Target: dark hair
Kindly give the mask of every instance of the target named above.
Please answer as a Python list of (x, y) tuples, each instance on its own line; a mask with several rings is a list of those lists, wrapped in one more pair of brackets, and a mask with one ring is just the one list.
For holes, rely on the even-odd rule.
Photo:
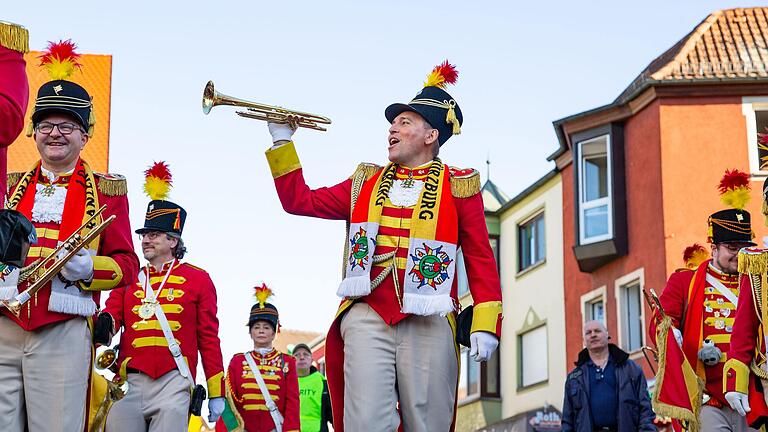
[(179, 236), (175, 234), (166, 233), (168, 239), (177, 239), (177, 246), (173, 247), (171, 251), (174, 258), (179, 259), (183, 259), (188, 249), (185, 247), (183, 239)]

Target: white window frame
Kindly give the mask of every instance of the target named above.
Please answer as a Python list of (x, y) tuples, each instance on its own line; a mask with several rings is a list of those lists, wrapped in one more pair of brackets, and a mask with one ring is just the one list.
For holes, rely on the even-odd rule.
[(746, 96), (742, 98), (742, 112), (745, 117), (749, 161), (750, 173), (754, 179), (762, 179), (768, 176), (768, 170), (760, 170), (758, 158), (757, 139), (757, 128), (755, 114), (758, 111), (768, 111), (768, 97), (764, 96)]
[(607, 305), (607, 286), (602, 286), (582, 295), (580, 299), (581, 305), (581, 321), (582, 325), (586, 322), (587, 316), (587, 305), (598, 300), (603, 300), (603, 323), (607, 328), (608, 316), (609, 311)]
[[(582, 245), (590, 244), (613, 238), (613, 218), (612, 195), (612, 176), (611, 145), (610, 134), (605, 134), (588, 139), (578, 142), (578, 181), (579, 223), (579, 244)], [(586, 203), (583, 201), (585, 188), (584, 181), (584, 163), (583, 146), (604, 139), (606, 145), (607, 189), (607, 196)], [(608, 232), (602, 235), (585, 238), (585, 210), (607, 205), (607, 217)]]
[(644, 274), (644, 267), (620, 277), (615, 280), (614, 294), (616, 299), (617, 327), (617, 340), (619, 347), (624, 347), (624, 332), (623, 323), (624, 317), (623, 302), (624, 296), (622, 290), (635, 282), (639, 283), (640, 295), (640, 301), (641, 335), (642, 341), (639, 348), (630, 352), (630, 354), (637, 353), (641, 351), (647, 340), (646, 327), (645, 305), (642, 293), (645, 287)]
[[(517, 275), (523, 274), (534, 268), (546, 263), (547, 257), (547, 246), (546, 242), (547, 228), (547, 220), (544, 207), (538, 209), (528, 216), (522, 219), (516, 223), (517, 228), (516, 235), (516, 244), (515, 246), (517, 250), (516, 257), (517, 255)], [(520, 244), (521, 240), (520, 235), (521, 234), (520, 229), (525, 225), (532, 222), (540, 216), (542, 216), (544, 233), (544, 256), (538, 261), (530, 263), (526, 268), (520, 268), (520, 262), (522, 254), (520, 248)]]

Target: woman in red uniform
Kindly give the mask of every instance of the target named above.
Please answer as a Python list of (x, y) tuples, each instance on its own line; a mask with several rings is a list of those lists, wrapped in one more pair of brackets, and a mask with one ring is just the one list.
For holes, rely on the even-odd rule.
[[(272, 344), (279, 326), (278, 312), (275, 306), (265, 302), (272, 292), (266, 286), (256, 287), (256, 297), (258, 301), (251, 309), (248, 324), (253, 344), (253, 351), (234, 355), (229, 365), (227, 373), (227, 394), (247, 432), (287, 432), (300, 430), (299, 392), (295, 361), (292, 356), (282, 353), (273, 348)], [(273, 403), (277, 410), (269, 410)], [(259, 371), (259, 375), (253, 373), (254, 369)], [(260, 374), (262, 384), (258, 379)]]

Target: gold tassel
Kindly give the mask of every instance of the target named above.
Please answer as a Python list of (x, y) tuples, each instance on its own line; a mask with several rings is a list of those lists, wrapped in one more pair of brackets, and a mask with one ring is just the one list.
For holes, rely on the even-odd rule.
[(31, 120), (30, 121), (26, 129), (25, 135), (28, 137), (32, 137), (32, 136), (34, 132), (34, 126)]
[(448, 111), (446, 117), (446, 123), (453, 125), (452, 132), (453, 135), (457, 135), (461, 133), (460, 124), (456, 116), (453, 104), (449, 103), (448, 106)]
[(29, 52), (29, 37), (28, 30), (18, 25), (8, 23), (0, 22), (0, 46), (22, 53), (26, 53)]
[(756, 275), (768, 273), (768, 252), (751, 253), (742, 251), (738, 256), (738, 271), (742, 274), (752, 274)]
[(97, 183), (99, 191), (106, 196), (121, 196), (127, 194), (127, 182), (124, 178), (114, 179), (108, 179), (101, 176), (97, 174), (97, 177), (99, 177), (99, 181)]
[(95, 111), (93, 105), (93, 97), (91, 97), (91, 103), (89, 119), (88, 136), (91, 137), (93, 136), (96, 120)]
[(468, 198), (480, 192), (481, 187), (479, 174), (476, 170), (472, 172), (474, 173), (466, 177), (450, 177), (451, 192), (454, 197), (461, 198)]
[(764, 222), (767, 227), (768, 225), (768, 201), (764, 199), (762, 203), (762, 213), (764, 216)]
[(707, 242), (709, 243), (713, 243), (713, 225), (710, 217), (708, 220), (708, 237)]
[(10, 188), (16, 185), (21, 179), (25, 173), (23, 172), (10, 172), (8, 173), (7, 174), (7, 184), (9, 188)]

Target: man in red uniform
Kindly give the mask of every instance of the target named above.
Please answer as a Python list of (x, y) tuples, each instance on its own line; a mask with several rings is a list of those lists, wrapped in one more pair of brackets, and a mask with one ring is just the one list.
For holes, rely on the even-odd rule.
[[(723, 392), (723, 370), (729, 349), (736, 311), (744, 307), (738, 302), (739, 290), (737, 259), (739, 250), (744, 247), (753, 245), (749, 212), (734, 208), (719, 211), (709, 216), (710, 238), (712, 258), (703, 262), (694, 270), (683, 269), (671, 275), (660, 298), (664, 310), (673, 322), (675, 335), (688, 361), (701, 379), (705, 382), (705, 401), (699, 415), (702, 431), (745, 431), (750, 430), (743, 418), (730, 408)], [(655, 335), (655, 324), (650, 332)]]
[(2, 194), (0, 198), (4, 201), (7, 191), (7, 149), (14, 141), (23, 129), (24, 117), (28, 103), (29, 91), (23, 54), (28, 52), (28, 31), (20, 26), (0, 21), (0, 190)]
[(171, 431), (186, 431), (190, 406), (190, 392), (194, 384), (199, 351), (206, 377), (209, 400), (209, 420), (215, 422), (222, 413), (225, 403), (223, 396), (223, 363), (218, 334), (217, 303), (216, 289), (208, 273), (202, 269), (181, 261), (186, 251), (181, 236), (187, 212), (175, 203), (157, 198), (149, 203), (144, 226), (136, 231), (140, 235), (143, 254), (148, 263), (139, 273), (139, 282), (113, 291), (107, 301), (105, 311), (99, 317), (96, 330), (100, 336), (106, 330), (112, 334), (122, 327), (118, 364), (127, 368), (129, 389), (125, 398), (115, 403), (108, 416), (107, 430), (120, 432)]
[[(768, 275), (768, 249), (758, 248), (746, 248), (739, 252), (739, 270), (741, 277), (739, 303), (734, 324), (728, 360), (725, 365), (724, 389), (726, 398), (733, 409), (746, 418), (750, 425), (757, 428), (768, 423), (768, 407), (766, 399), (768, 392), (768, 365), (766, 361), (766, 316), (765, 308), (767, 289), (766, 275)], [(763, 185), (764, 212), (768, 210), (768, 179)]]
[(450, 168), (437, 157), (441, 145), (459, 131), (463, 116), (455, 100), (442, 88), (456, 79), (456, 71), (447, 61), (434, 69), (423, 89), (409, 104), (392, 104), (384, 112), (390, 123), (388, 149), (390, 163), (383, 167), (362, 163), (351, 178), (331, 187), (311, 190), (307, 187), (291, 136), (294, 128), (276, 123), (269, 126), (275, 145), (266, 152), (281, 203), (288, 213), (350, 222), (346, 242), (345, 276), (336, 294), (344, 298), (327, 338), (327, 368), (336, 430), (393, 431), (402, 423), (407, 431), (444, 431), (453, 429), (459, 354), (454, 335), (457, 302), (456, 253), (461, 246), (474, 305), (471, 333), (471, 353), (476, 361), (486, 361), (497, 347), (501, 326), (501, 292), (496, 263), (488, 240), (478, 171)]
[[(62, 78), (44, 83), (39, 89), (32, 118), (34, 137), (41, 159), (28, 172), (9, 174), (10, 192), (6, 208), (18, 210), (33, 222), (39, 241), (29, 250), (26, 265), (48, 255), (74, 232), (102, 206), (106, 206), (102, 219), (114, 214), (117, 218), (92, 242), (66, 263), (57, 277), (28, 301), (17, 317), (3, 308), (0, 327), (0, 431), (74, 431), (83, 430), (92, 345), (87, 319), (96, 313), (99, 302), (99, 291), (130, 283), (139, 268), (131, 240), (125, 179), (120, 176), (94, 173), (79, 155), (94, 132), (91, 97), (80, 85)], [(0, 299), (12, 299), (27, 286), (23, 284), (18, 287), (0, 287)]]

